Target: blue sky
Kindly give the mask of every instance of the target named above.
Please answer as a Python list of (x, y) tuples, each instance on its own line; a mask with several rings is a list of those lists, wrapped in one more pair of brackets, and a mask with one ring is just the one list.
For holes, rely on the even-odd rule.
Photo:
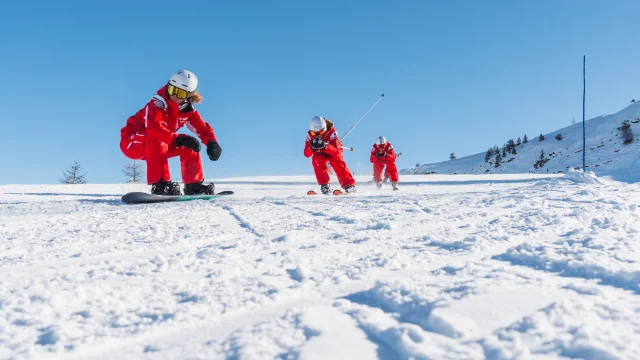
[[(462, 156), (484, 151), (489, 147), (526, 134), (533, 136), (562, 128), (582, 118), (582, 56), (587, 55), (587, 118), (621, 110), (633, 98), (640, 98), (640, 51), (635, 41), (640, 20), (639, 1), (269, 1), (107, 2), (62, 0), (3, 2), (0, 38), (0, 73), (4, 82), (0, 89), (2, 183), (56, 183), (66, 167), (78, 159), (92, 183), (113, 183), (127, 181), (121, 172), (126, 159), (119, 150), (119, 133), (129, 116), (139, 110), (176, 69), (189, 69), (198, 75), (204, 101), (198, 108), (204, 119), (213, 125), (224, 152), (216, 163), (203, 159), (206, 179), (234, 176), (314, 174), (309, 160), (301, 155), (310, 118), (317, 114), (334, 120), (340, 133), (344, 133), (383, 92), (385, 97), (344, 141), (357, 150), (344, 156), (354, 172), (370, 174), (369, 149), (378, 134), (387, 137), (403, 155), (398, 167), (445, 160), (451, 151)], [(180, 181), (178, 158), (171, 160), (173, 180)]]

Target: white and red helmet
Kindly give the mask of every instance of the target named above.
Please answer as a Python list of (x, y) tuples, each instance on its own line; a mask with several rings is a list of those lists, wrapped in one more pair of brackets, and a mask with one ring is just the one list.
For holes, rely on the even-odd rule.
[(375, 143), (377, 146), (386, 145), (387, 143), (387, 142), (386, 138), (382, 136), (378, 136)]

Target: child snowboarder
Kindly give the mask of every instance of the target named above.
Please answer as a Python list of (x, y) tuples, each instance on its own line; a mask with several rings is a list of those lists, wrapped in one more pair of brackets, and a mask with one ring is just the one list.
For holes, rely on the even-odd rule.
[(186, 124), (191, 131), (197, 134), (201, 142), (207, 146), (207, 153), (211, 161), (218, 161), (222, 151), (218, 143), (212, 127), (206, 123), (195, 109), (193, 104), (201, 102), (202, 98), (197, 92), (198, 78), (189, 70), (181, 70), (172, 75), (168, 83), (159, 90), (145, 106), (134, 115), (128, 118), (126, 126), (121, 129), (121, 139), (120, 148), (124, 155), (133, 160), (145, 160), (147, 164), (147, 183), (152, 185), (151, 193), (158, 195), (181, 195), (178, 182), (172, 182), (168, 164), (168, 158), (180, 156), (182, 180), (185, 184), (184, 195), (214, 194), (214, 184), (203, 185), (203, 174), (200, 153), (200, 142), (194, 137), (175, 132)]

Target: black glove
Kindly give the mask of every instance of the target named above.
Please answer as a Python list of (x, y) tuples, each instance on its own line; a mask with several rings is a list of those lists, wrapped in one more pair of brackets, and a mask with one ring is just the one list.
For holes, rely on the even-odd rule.
[(386, 158), (386, 152), (382, 152), (382, 153), (377, 152), (376, 155), (376, 157), (381, 158)]
[(199, 152), (201, 148), (200, 143), (197, 139), (191, 136), (187, 135), (179, 135), (174, 141), (174, 145), (177, 147), (185, 147), (190, 149), (196, 152)]
[(214, 140), (210, 140), (207, 145), (207, 153), (211, 161), (217, 161), (222, 153), (222, 149), (218, 143)]
[(326, 144), (322, 139), (318, 138), (314, 138), (311, 142), (310, 146), (312, 150), (316, 151), (320, 151), (325, 149), (326, 148)]

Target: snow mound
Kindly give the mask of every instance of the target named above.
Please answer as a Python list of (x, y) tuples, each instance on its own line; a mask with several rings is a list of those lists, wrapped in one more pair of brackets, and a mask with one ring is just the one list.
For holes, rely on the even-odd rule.
[(605, 184), (605, 181), (597, 177), (594, 172), (590, 171), (585, 172), (577, 171), (572, 171), (565, 175), (564, 179), (571, 181), (575, 183), (594, 184), (601, 184), (601, 185)]

